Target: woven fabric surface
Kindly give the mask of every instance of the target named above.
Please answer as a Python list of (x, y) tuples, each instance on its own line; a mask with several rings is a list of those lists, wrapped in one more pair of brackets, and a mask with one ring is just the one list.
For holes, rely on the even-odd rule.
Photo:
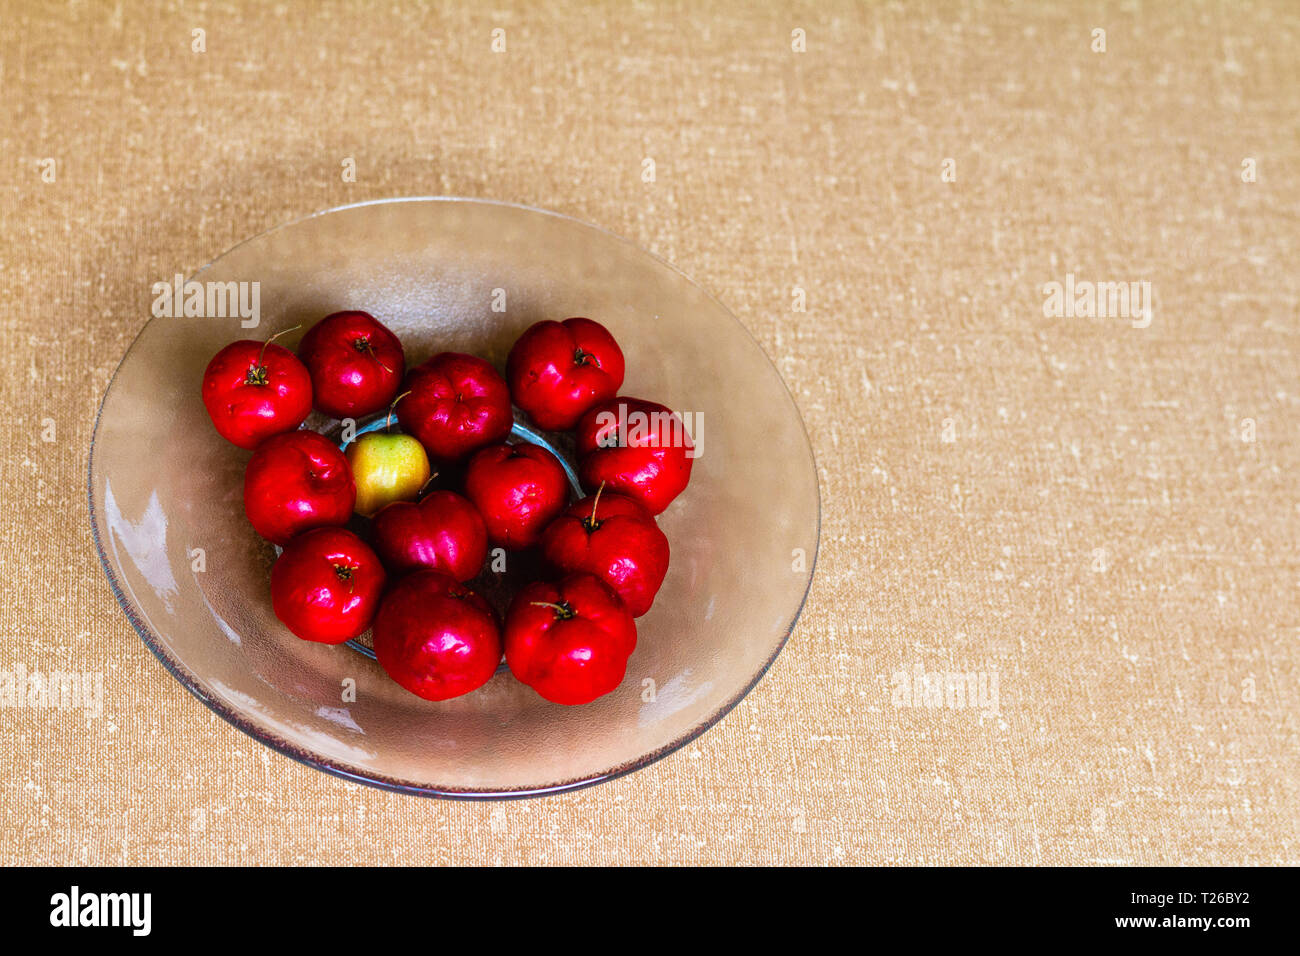
[[(568, 4), (42, 3), (0, 0), (0, 387), (7, 424), (0, 464), (0, 668), (103, 673), (104, 714), (0, 709), (0, 863), (1300, 863), (1300, 431), (1300, 57), (1300, 9), (1293, 3)], [(807, 607), (777, 664), (731, 715), (681, 751), (633, 775), (573, 794), (498, 805), (429, 801), (346, 783), (281, 757), (210, 714), (146, 651), (112, 596), (90, 538), (84, 476), (95, 410), (119, 359), (148, 319), (151, 283), (194, 270), (243, 238), (324, 207), (380, 197), (434, 194), (487, 197), (553, 209), (613, 230), (674, 263), (728, 305), (770, 355), (796, 398), (817, 456), (822, 494), (821, 554)], [(1135, 282), (1129, 314), (1094, 317), (1053, 309), (1045, 285)], [(917, 687), (948, 674), (976, 676), (986, 693), (960, 706), (927, 707)]]

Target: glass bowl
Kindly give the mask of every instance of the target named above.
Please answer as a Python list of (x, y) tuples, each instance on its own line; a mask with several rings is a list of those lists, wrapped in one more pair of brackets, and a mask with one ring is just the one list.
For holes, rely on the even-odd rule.
[[(180, 682), (221, 717), (287, 756), (348, 779), (419, 795), (481, 798), (539, 795), (586, 786), (643, 767), (695, 738), (725, 715), (758, 681), (788, 639), (810, 586), (819, 535), (819, 493), (811, 449), (793, 400), (757, 343), (721, 304), (670, 266), (612, 234), (564, 216), (510, 204), (445, 197), (365, 203), (328, 210), (246, 240), (191, 278), (196, 283), (258, 283), (260, 320), (213, 317), (153, 317), (122, 359), (101, 404), (90, 453), (89, 494), (93, 538), (114, 593), (145, 643)], [(307, 643), (292, 636), (272, 614), (268, 581), (276, 550), (255, 534), (242, 513), (242, 475), (249, 455), (218, 437), (200, 401), (200, 379), (211, 356), (234, 339), (266, 337), (342, 309), (365, 309), (400, 335), (411, 367), (440, 350), (472, 352), (502, 368), (513, 340), (535, 320), (588, 315), (609, 327), (628, 358), (623, 395), (649, 399), (690, 414), (699, 450), (688, 488), (658, 519), (672, 546), (670, 570), (652, 610), (638, 621), (638, 644), (621, 687), (585, 707), (551, 705), (503, 669), (482, 689), (450, 702), (429, 703), (402, 690), (362, 649)], [(571, 459), (569, 435), (537, 435)], [(531, 573), (528, 555), (510, 556), (512, 574)], [(337, 424), (313, 414), (305, 426), (328, 432)], [(293, 349), (302, 330), (278, 340)]]

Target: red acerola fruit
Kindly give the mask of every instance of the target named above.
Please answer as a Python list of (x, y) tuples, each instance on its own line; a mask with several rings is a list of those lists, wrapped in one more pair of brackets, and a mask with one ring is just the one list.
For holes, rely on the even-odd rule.
[(517, 340), (507, 359), (507, 379), (513, 400), (539, 428), (550, 430), (572, 429), (582, 414), (595, 404), (615, 396), (623, 383), (625, 366), (622, 352), (613, 337), (603, 325), (587, 318), (575, 317), (559, 322), (547, 320), (533, 324)]
[(393, 402), (405, 372), (404, 352), (398, 337), (368, 313), (360, 311), (335, 312), (317, 322), (304, 336), (298, 348), (298, 356), (310, 373), (315, 409), (339, 420), (346, 417), (359, 418), (379, 411)]
[(650, 514), (635, 500), (619, 494), (599, 493), (573, 504), (546, 528), (541, 539), (542, 556), (553, 567), (563, 573), (583, 571), (596, 575), (615, 590), (634, 617), (639, 617), (649, 610), (669, 568), (669, 541)]
[(206, 368), (202, 383), (202, 400), (217, 432), (224, 438), (241, 448), (252, 449), (271, 436), (297, 429), (312, 409), (312, 383), (307, 368), (291, 351), (271, 341), (240, 340), (228, 345), (216, 354)]
[(480, 449), (466, 467), (464, 486), (466, 495), (483, 517), (491, 544), (509, 548), (526, 548), (536, 544), (543, 530), (562, 510), (568, 498), (569, 484), (563, 468), (554, 455), (540, 446), (528, 443), (507, 444), (503, 443)]
[(412, 572), (393, 586), (383, 600), (373, 626), (373, 639), (377, 660), (397, 683), (426, 700), (441, 701), (467, 694), (486, 683), (494, 674), (502, 658), (502, 640), (496, 620), (483, 597), (443, 572), (426, 569)]
[(636, 499), (653, 515), (659, 515), (688, 484), (693, 460), (693, 443), (680, 417), (663, 405), (635, 398), (619, 397), (599, 404), (588, 410), (578, 423), (576, 435), (580, 463), (578, 471), (583, 488), (592, 493), (604, 483), (608, 490)]
[(435, 461), (445, 464), (460, 461), (479, 448), (506, 439), (513, 425), (509, 392), (504, 379), (488, 362), (471, 355), (443, 352), (408, 372), (404, 388), (407, 393), (397, 406), (397, 415), (403, 430), (417, 438)]
[(392, 573), (398, 574), (424, 567), (440, 570), (463, 582), (474, 578), (482, 568), (488, 549), (486, 526), (480, 513), (469, 500), (451, 491), (435, 490), (417, 503), (394, 502), (375, 514), (372, 527), (372, 539), (377, 553)]
[(592, 574), (576, 573), (555, 582), (535, 582), (519, 591), (509, 609), (505, 630), (506, 660), (513, 674), (549, 701), (568, 705), (585, 704), (615, 689), (623, 680), (628, 659), (636, 645), (636, 628), (632, 616), (612, 588)]
[(256, 450), (246, 466), (244, 489), (245, 513), (259, 535), (276, 544), (285, 545), (295, 535), (311, 528), (345, 524), (353, 513), (356, 489), (346, 457), (332, 442), (315, 432), (297, 431), (270, 437)]
[(386, 580), (386, 573), (377, 556), (360, 538), (346, 529), (329, 527), (307, 531), (289, 542), (273, 567), (271, 575), (272, 604), (276, 616), (300, 639), (336, 645), (358, 637), (369, 627), (376, 613)]

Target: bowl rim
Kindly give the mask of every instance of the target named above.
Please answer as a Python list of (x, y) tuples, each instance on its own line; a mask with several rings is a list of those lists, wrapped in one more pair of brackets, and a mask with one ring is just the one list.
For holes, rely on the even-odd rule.
[(166, 652), (160, 638), (133, 606), (112, 567), (99, 531), (99, 517), (95, 505), (95, 447), (104, 408), (121, 370), (156, 317), (151, 317), (135, 336), (115, 368), (98, 405), (87, 458), (87, 489), (91, 537), (111, 590), (137, 634), (166, 670), (212, 712), (254, 739), (301, 764), (351, 782), (399, 793), (428, 797), (476, 801), (523, 799), (575, 791), (621, 777), (653, 764), (689, 744), (726, 717), (758, 684), (787, 644), (810, 595), (820, 548), (821, 524), (821, 489), (815, 453), (797, 402), (776, 365), (749, 329), (715, 296), (672, 263), (628, 239), (598, 225), (565, 214), (520, 203), (484, 198), (439, 195), (378, 198), (324, 208), (269, 228), (231, 246), (187, 277), (187, 281), (196, 279), (216, 263), (244, 245), (319, 217), (369, 206), (440, 202), (503, 207), (562, 220), (597, 232), (654, 260), (704, 295), (746, 335), (775, 372), (800, 424), (812, 469), (817, 515), (813, 552), (805, 590), (780, 642), (757, 672), (740, 691), (672, 742), (610, 769), (540, 787), (524, 788), (470, 788), (420, 783), (357, 770), (324, 759), (244, 717), (243, 713), (207, 695), (186, 665)]

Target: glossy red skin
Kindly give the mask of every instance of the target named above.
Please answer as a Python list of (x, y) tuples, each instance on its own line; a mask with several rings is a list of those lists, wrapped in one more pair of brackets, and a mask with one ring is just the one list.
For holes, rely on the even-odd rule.
[(294, 536), (312, 528), (345, 524), (353, 512), (356, 490), (348, 461), (336, 445), (316, 432), (296, 431), (268, 438), (255, 452), (246, 466), (244, 492), (245, 513), (259, 535), (276, 544), (285, 545)]
[(460, 461), (481, 447), (504, 440), (511, 430), (513, 422), (509, 392), (504, 379), (489, 363), (474, 356), (458, 353), (440, 353), (408, 372), (403, 390), (411, 392), (397, 406), (397, 415), (403, 430), (421, 442), (432, 459), (444, 464)]
[[(202, 383), (202, 400), (217, 432), (224, 438), (241, 448), (253, 449), (271, 436), (297, 429), (312, 408), (312, 382), (307, 369), (293, 353), (280, 345), (250, 340), (241, 340), (228, 345), (215, 355), (206, 368)], [(265, 380), (261, 385), (249, 379)]]
[(604, 326), (590, 319), (578, 317), (558, 322), (549, 320), (535, 323), (523, 333), (512, 348), (507, 361), (507, 379), (513, 400), (539, 428), (549, 430), (571, 430), (582, 414), (595, 404), (615, 396), (623, 383), (625, 367), (623, 354), (613, 337)]
[(440, 570), (463, 582), (474, 578), (482, 568), (488, 549), (486, 524), (476, 507), (465, 498), (451, 491), (434, 490), (418, 503), (394, 502), (375, 515), (372, 524), (372, 540), (377, 553), (392, 573), (398, 574), (424, 567)]
[(497, 621), (483, 598), (445, 573), (425, 568), (405, 576), (385, 596), (373, 625), (374, 647), (378, 661), (397, 683), (425, 700), (442, 701), (466, 694), (485, 684), (494, 674), (502, 658), (502, 641)]
[[(578, 472), (583, 488), (594, 494), (604, 481), (606, 490), (625, 495), (638, 501), (653, 515), (661, 514), (688, 484), (693, 461), (687, 453), (693, 446), (678, 416), (665, 406), (636, 398), (620, 397), (596, 405), (581, 417), (576, 430), (577, 453), (580, 457)], [(649, 416), (650, 427), (645, 435), (637, 436), (634, 421), (628, 421), (628, 444), (602, 448), (602, 441), (617, 439), (619, 405), (626, 405), (625, 420), (639, 412)], [(676, 424), (670, 426), (652, 416), (662, 413), (670, 415)]]
[(392, 332), (366, 312), (345, 311), (331, 314), (315, 324), (302, 339), (298, 349), (298, 356), (310, 373), (315, 409), (337, 419), (362, 417), (387, 408), (397, 394), (405, 372), (405, 359), (401, 343)]
[[(636, 645), (636, 627), (631, 614), (613, 590), (593, 574), (574, 573), (556, 582), (538, 582), (528, 585), (517, 594), (508, 613), (505, 630), (505, 656), (513, 675), (551, 702), (568, 705), (585, 704), (616, 689), (624, 678), (627, 662)], [(565, 619), (553, 608), (532, 603), (567, 604), (574, 616)]]
[(507, 444), (503, 443), (485, 448), (476, 453), (467, 466), (464, 481), (465, 494), (483, 516), (490, 542), (496, 546), (519, 549), (535, 545), (546, 526), (559, 515), (568, 499), (569, 485), (563, 468), (556, 457), (544, 448), (529, 443)]
[[(669, 562), (669, 541), (650, 514), (634, 499), (606, 492), (597, 498), (588, 497), (572, 505), (546, 528), (540, 540), (543, 557), (553, 567), (562, 573), (582, 571), (596, 575), (616, 591), (633, 617), (642, 616), (649, 610), (668, 570)], [(595, 503), (595, 521), (591, 520)]]
[(370, 627), (378, 608), (387, 577), (378, 556), (356, 535), (342, 528), (328, 527), (308, 531), (289, 542), (273, 567), (271, 575), (271, 593), (274, 612), (290, 631), (303, 640), (335, 645), (357, 637)]

